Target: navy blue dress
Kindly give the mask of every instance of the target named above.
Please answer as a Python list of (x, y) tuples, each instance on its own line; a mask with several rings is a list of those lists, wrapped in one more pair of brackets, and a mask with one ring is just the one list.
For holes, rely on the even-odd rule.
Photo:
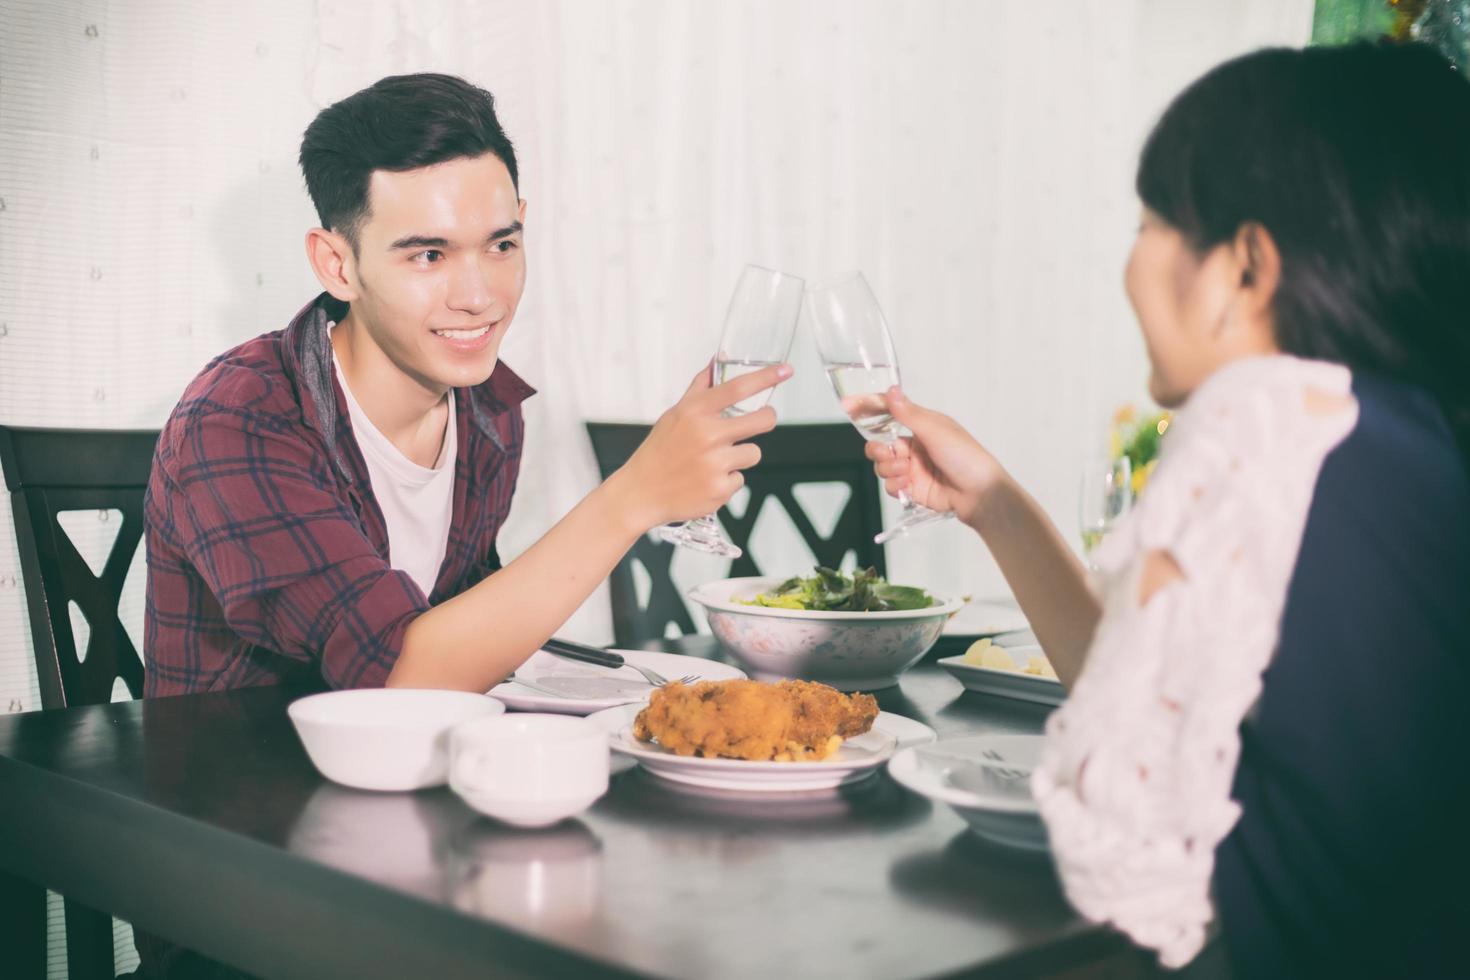
[(1353, 382), (1361, 413), (1355, 429), (1324, 461), (1285, 605), (1279, 648), (1264, 678), (1262, 697), (1242, 726), (1242, 752), (1233, 793), (1243, 808), (1242, 820), (1218, 849), (1214, 891), (1232, 971), (1237, 978), (1300, 977), (1423, 978), (1470, 975), (1470, 916), (1470, 798), (1470, 484), (1466, 463), (1434, 399), (1417, 389), (1357, 373)]

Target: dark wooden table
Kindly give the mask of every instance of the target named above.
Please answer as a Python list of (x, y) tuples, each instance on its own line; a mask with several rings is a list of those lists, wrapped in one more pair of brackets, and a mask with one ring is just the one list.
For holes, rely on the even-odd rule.
[[(480, 817), (444, 788), (403, 795), (360, 792), (329, 784), (314, 771), (285, 715), (288, 696), (272, 688), (0, 716), (0, 891), (43, 885), (218, 959), (264, 977), (652, 976), (741, 978), (995, 976), (1123, 977), (1140, 974), (1139, 958), (1117, 935), (1081, 923), (1063, 900), (1049, 860), (995, 849), (968, 834), (956, 814), (904, 791), (883, 774), (834, 795), (752, 799), (683, 790), (636, 769), (616, 775), (609, 793), (584, 815), (545, 831), (517, 832)], [(943, 735), (988, 730), (1038, 730), (1046, 710), (964, 691), (930, 660), (907, 672), (900, 687), (878, 695), (883, 709), (924, 721)]]

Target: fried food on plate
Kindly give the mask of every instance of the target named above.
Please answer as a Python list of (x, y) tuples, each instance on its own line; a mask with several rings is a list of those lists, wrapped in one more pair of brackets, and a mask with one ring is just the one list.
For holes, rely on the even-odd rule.
[(634, 723), (633, 734), (642, 741), (657, 740), (661, 746), (680, 755), (729, 758), (756, 761), (820, 761), (835, 753), (844, 739), (870, 731), (879, 709), (873, 696), (859, 693), (848, 696), (825, 684), (796, 680), (768, 683), (749, 680), (701, 681), (690, 686), (674, 682), (655, 690)]

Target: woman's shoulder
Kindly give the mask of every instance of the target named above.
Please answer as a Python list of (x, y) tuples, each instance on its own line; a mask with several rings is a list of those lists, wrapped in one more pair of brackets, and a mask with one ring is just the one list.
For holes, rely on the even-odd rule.
[(1404, 491), (1432, 490), (1431, 498), (1441, 497), (1463, 505), (1470, 496), (1470, 468), (1435, 398), (1425, 389), (1362, 371), (1353, 374), (1353, 393), (1359, 404), (1359, 423), (1341, 448), (1341, 454), (1380, 468), (1388, 468), (1404, 485)]
[(1470, 467), (1435, 399), (1424, 389), (1365, 372), (1354, 372), (1352, 390), (1358, 405), (1358, 418), (1351, 432), (1326, 458), (1314, 498), (1313, 517), (1343, 524), (1337, 531), (1380, 540), (1391, 534), (1400, 544), (1413, 541), (1455, 545), (1463, 556), (1470, 556)]
[(1465, 458), (1435, 399), (1421, 388), (1357, 372), (1352, 381), (1359, 414), (1351, 433), (1325, 458), (1313, 495), (1282, 621), (1282, 661), (1291, 662), (1290, 650), (1325, 646), (1338, 651), (1338, 665), (1356, 659), (1376, 660), (1386, 650), (1404, 647), (1433, 655), (1419, 660), (1421, 668), (1432, 661), (1458, 674), (1466, 668), (1459, 654), (1470, 644), (1470, 608), (1463, 600), (1470, 591), (1470, 477)]

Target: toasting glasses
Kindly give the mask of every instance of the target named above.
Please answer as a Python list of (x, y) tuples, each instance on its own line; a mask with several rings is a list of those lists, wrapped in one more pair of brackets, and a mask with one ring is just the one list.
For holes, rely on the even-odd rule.
[[(829, 379), (846, 414), (866, 440), (892, 444), (901, 436), (901, 427), (886, 408), (884, 393), (892, 386), (900, 384), (898, 364), (891, 336), (880, 308), (861, 272), (852, 272), (812, 288), (806, 298), (819, 352)], [(903, 506), (899, 521), (874, 537), (879, 545), (916, 527), (953, 517), (951, 513), (941, 513), (915, 503), (905, 490), (897, 495)]]
[[(803, 279), (749, 264), (740, 276), (727, 312), (717, 354), (712, 364), (712, 383), (719, 384), (772, 365), (786, 363), (800, 312), (804, 283)], [(682, 546), (731, 558), (739, 557), (743, 552), (727, 537), (714, 514), (681, 523), (660, 527), (659, 536), (664, 540)], [(770, 398), (771, 389), (767, 389), (725, 410), (725, 416), (737, 416), (760, 410)]]

